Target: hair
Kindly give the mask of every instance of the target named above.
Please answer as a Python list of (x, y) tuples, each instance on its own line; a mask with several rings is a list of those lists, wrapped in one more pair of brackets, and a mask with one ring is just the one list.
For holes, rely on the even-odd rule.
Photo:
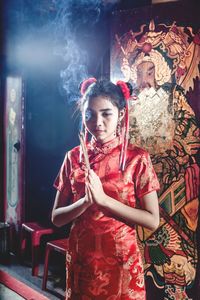
[[(115, 84), (110, 81), (106, 79), (102, 79), (98, 80), (94, 79), (90, 78), (92, 79), (88, 79), (89, 83), (89, 85), (86, 79), (83, 83), (82, 82), (80, 87), (82, 96), (79, 102), (79, 106), (81, 111), (85, 102), (95, 98), (101, 96), (108, 98), (109, 101), (120, 110), (121, 110), (126, 107), (126, 101), (124, 93), (119, 83)], [(129, 95), (131, 95), (132, 90), (131, 89), (131, 85), (127, 83), (124, 83), (127, 87), (129, 91)]]
[[(102, 97), (106, 97), (113, 105), (117, 107), (119, 111), (125, 109), (125, 120), (123, 126), (124, 127), (122, 147), (120, 155), (119, 168), (123, 171), (125, 167), (126, 155), (128, 143), (129, 120), (128, 107), (128, 101), (130, 98), (133, 91), (131, 84), (120, 80), (115, 84), (108, 80), (104, 79), (97, 80), (94, 78), (89, 78), (84, 81), (80, 84), (80, 89), (82, 96), (79, 102), (79, 107), (82, 112), (85, 101), (89, 101), (95, 98), (100, 96)], [(84, 139), (87, 140), (87, 131), (85, 127)], [(82, 155), (80, 151), (80, 162)]]

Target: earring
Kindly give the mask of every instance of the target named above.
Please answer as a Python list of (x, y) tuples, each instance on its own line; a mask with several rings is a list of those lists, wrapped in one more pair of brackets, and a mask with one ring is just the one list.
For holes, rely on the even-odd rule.
[(116, 136), (118, 136), (119, 137), (121, 133), (121, 122), (119, 118), (118, 121), (116, 129)]

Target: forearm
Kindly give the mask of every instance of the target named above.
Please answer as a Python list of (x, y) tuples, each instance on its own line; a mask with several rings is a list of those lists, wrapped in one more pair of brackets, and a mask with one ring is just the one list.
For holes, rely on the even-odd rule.
[(141, 209), (134, 208), (124, 204), (111, 197), (108, 196), (105, 192), (99, 177), (95, 173), (93, 170), (90, 170), (88, 178), (89, 179), (88, 184), (88, 188), (91, 194), (94, 203), (106, 209), (114, 215), (119, 217), (130, 224), (134, 224), (138, 225), (154, 230), (159, 226), (159, 209), (157, 192), (154, 190), (147, 193), (140, 197)]
[(150, 212), (148, 210), (130, 207), (106, 195), (105, 194), (105, 199), (103, 202), (103, 207), (105, 208), (112, 213), (112, 214), (121, 218), (125, 221), (131, 224), (135, 224), (149, 229), (154, 230), (158, 227), (159, 223), (159, 216), (155, 216)]
[(85, 198), (82, 198), (80, 199), (74, 203), (67, 206), (54, 208), (52, 212), (52, 220), (53, 224), (59, 227), (60, 227), (69, 223), (78, 217), (83, 213), (85, 212), (89, 205), (85, 200)]

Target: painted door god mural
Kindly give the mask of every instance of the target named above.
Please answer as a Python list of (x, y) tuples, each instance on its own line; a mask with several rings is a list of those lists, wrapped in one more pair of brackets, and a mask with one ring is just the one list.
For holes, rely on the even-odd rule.
[(5, 221), (13, 225), (14, 230), (18, 231), (19, 225), (22, 221), (24, 217), (23, 205), (24, 197), (24, 105), (23, 86), (23, 82), (21, 77), (13, 76), (6, 77), (5, 113), (4, 124), (5, 148), (5, 195), (4, 197)]
[(159, 228), (154, 232), (138, 227), (138, 237), (144, 258), (145, 272), (147, 283), (150, 279), (160, 299), (192, 299), (192, 290), (194, 283), (197, 265), (197, 254), (196, 233), (198, 217), (200, 175), (198, 161), (200, 149), (200, 139), (198, 123), (198, 97), (197, 87), (199, 83), (200, 39), (198, 32), (194, 33), (192, 28), (180, 26), (174, 22), (170, 24), (158, 23), (152, 20), (147, 24), (137, 24), (137, 30), (134, 29), (134, 23), (129, 25), (129, 29), (121, 35), (114, 29), (111, 57), (111, 78), (114, 82), (118, 80), (124, 80), (129, 82), (133, 85), (135, 97), (130, 102), (130, 139), (132, 143), (145, 148), (149, 151), (160, 182), (161, 188), (159, 192), (159, 199), (161, 220)]

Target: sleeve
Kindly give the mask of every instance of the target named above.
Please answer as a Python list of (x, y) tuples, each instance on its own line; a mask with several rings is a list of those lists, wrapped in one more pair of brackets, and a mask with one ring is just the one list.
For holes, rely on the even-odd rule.
[(143, 197), (144, 195), (149, 193), (153, 191), (156, 191), (160, 189), (160, 185), (156, 174), (151, 161), (150, 155), (146, 151), (141, 157), (141, 158), (138, 163), (135, 176), (135, 182), (136, 194), (139, 199)]
[(69, 178), (70, 170), (70, 163), (68, 155), (68, 153), (67, 153), (62, 164), (59, 172), (55, 180), (53, 185), (57, 190), (61, 192), (65, 195), (67, 196), (70, 194), (72, 194), (71, 183)]

